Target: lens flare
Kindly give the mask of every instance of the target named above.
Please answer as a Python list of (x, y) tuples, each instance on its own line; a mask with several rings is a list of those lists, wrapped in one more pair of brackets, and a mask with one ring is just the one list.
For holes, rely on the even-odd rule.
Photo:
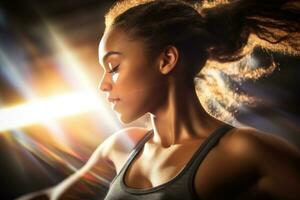
[(41, 123), (46, 122), (53, 119), (57, 119), (63, 117), (82, 113), (87, 112), (93, 112), (98, 106), (97, 98), (92, 94), (83, 92), (74, 93), (58, 96), (53, 97), (43, 100), (35, 100), (32, 102), (8, 108), (4, 108), (0, 110), (0, 131), (5, 131), (18, 128), (32, 124), (37, 123)]

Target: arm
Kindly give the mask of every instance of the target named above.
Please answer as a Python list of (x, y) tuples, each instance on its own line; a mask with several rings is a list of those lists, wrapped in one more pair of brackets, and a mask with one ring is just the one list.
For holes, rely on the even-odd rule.
[(242, 199), (245, 197), (252, 197), (250, 196), (260, 197), (264, 196), (270, 199), (299, 200), (300, 198), (300, 153), (298, 149), (279, 137), (264, 133), (260, 133), (253, 129), (245, 129), (231, 137), (231, 151), (234, 158), (240, 161), (239, 163), (250, 163), (255, 168), (259, 175), (257, 182), (245, 194)]
[(21, 197), (16, 200), (42, 200), (51, 199), (51, 200), (68, 199), (104, 199), (109, 186), (109, 182), (112, 180), (115, 175), (115, 168), (112, 162), (109, 158), (108, 155), (111, 144), (112, 146), (114, 135), (108, 138), (98, 147), (89, 160), (81, 169), (63, 181), (55, 187), (32, 193)]
[(148, 130), (143, 128), (133, 127), (131, 128), (126, 128), (113, 134), (109, 137), (98, 147), (84, 167), (77, 172), (66, 179), (55, 187), (34, 193), (19, 198), (16, 200), (53, 200), (86, 199), (92, 200), (93, 199), (104, 199), (110, 183), (117, 173), (125, 163), (130, 153), (139, 141), (144, 137)]
[(31, 193), (20, 197), (15, 200), (49, 200), (50, 198), (50, 194), (51, 188), (50, 188), (36, 192)]
[(261, 153), (259, 159), (258, 167), (263, 175), (260, 180), (258, 184), (261, 189), (266, 192), (279, 199), (292, 200), (300, 200), (300, 154), (298, 149), (284, 141), (276, 138), (269, 140), (261, 141), (261, 144), (258, 149)]

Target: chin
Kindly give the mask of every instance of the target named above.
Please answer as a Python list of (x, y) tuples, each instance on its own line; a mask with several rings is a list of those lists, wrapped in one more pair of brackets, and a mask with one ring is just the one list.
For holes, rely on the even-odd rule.
[(142, 116), (138, 115), (140, 116), (127, 116), (123, 114), (118, 113), (118, 117), (120, 122), (123, 124), (128, 124), (140, 118)]
[(122, 114), (118, 114), (119, 121), (123, 124), (128, 124), (134, 121), (135, 119), (130, 118), (123, 115)]

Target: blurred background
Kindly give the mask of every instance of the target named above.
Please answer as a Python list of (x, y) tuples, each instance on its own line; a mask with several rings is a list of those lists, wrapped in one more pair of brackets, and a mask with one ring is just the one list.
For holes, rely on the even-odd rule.
[[(87, 160), (95, 149), (103, 140), (116, 131), (126, 127), (119, 123), (116, 115), (105, 100), (105, 96), (97, 89), (103, 70), (99, 67), (97, 51), (99, 42), (104, 30), (104, 14), (115, 1), (89, 0), (0, 0), (0, 154), (1, 200), (12, 199), (26, 193), (54, 185), (81, 167)], [(277, 135), (286, 139), (300, 149), (300, 91), (299, 87), (300, 79), (300, 58), (276, 53), (271, 53), (278, 66), (272, 74), (255, 81), (245, 81), (240, 87), (246, 92), (263, 100), (261, 104), (254, 107), (244, 107), (237, 114), (237, 119), (243, 123)], [(145, 126), (146, 116), (126, 126)], [(265, 54), (259, 52), (256, 59), (263, 62)]]

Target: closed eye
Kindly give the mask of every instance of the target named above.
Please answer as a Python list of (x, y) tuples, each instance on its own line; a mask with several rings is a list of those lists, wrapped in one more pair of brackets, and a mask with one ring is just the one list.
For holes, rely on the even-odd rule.
[(107, 72), (111, 74), (112, 74), (117, 72), (119, 68), (120, 65), (118, 65), (115, 67), (110, 71)]

